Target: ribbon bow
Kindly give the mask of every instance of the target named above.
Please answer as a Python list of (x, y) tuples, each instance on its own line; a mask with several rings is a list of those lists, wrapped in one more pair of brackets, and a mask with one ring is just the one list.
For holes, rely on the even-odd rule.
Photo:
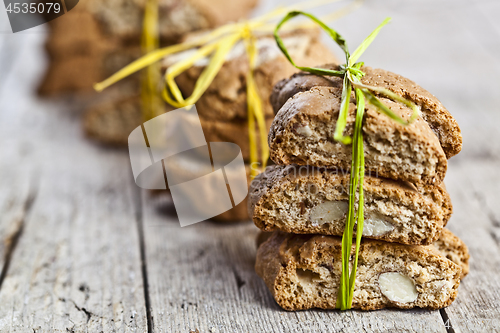
[[(154, 114), (155, 82), (152, 63), (153, 64), (168, 56), (191, 49), (196, 49), (190, 56), (169, 66), (165, 74), (165, 87), (161, 94), (165, 101), (176, 108), (188, 107), (196, 103), (207, 89), (225, 62), (226, 56), (237, 42), (243, 41), (250, 65), (246, 78), (246, 83), (250, 152), (250, 161), (252, 166), (258, 162), (257, 138), (255, 128), (256, 122), (260, 135), (260, 156), (262, 168), (265, 168), (269, 155), (269, 149), (267, 143), (267, 131), (262, 104), (254, 78), (253, 74), (258, 54), (255, 33), (271, 33), (275, 25), (269, 22), (288, 12), (291, 8), (280, 8), (256, 18), (241, 22), (226, 24), (196, 39), (156, 50), (152, 45), (158, 44), (152, 36), (157, 30), (152, 26), (157, 25), (158, 16), (157, 9), (157, 0), (150, 0), (145, 12), (143, 37), (146, 54), (102, 82), (94, 85), (94, 89), (99, 92), (118, 81), (142, 69), (147, 67), (147, 73), (143, 85), (143, 104), (145, 108), (145, 118), (152, 118)], [(210, 61), (197, 80), (192, 94), (185, 99), (175, 81), (176, 77), (195, 64), (199, 60), (210, 56)], [(325, 20), (331, 20), (346, 14), (359, 6), (362, 0), (356, 0), (337, 11), (326, 16)], [(341, 0), (318, 0), (300, 3), (292, 7), (297, 8), (311, 8)], [(308, 27), (303, 24), (294, 26), (294, 28)], [(259, 171), (252, 168), (252, 177)]]
[[(246, 78), (247, 108), (249, 135), (250, 159), (251, 165), (258, 163), (257, 150), (257, 140), (255, 130), (255, 121), (260, 132), (260, 144), (262, 168), (265, 168), (269, 155), (269, 149), (267, 143), (267, 131), (264, 114), (262, 107), (262, 103), (253, 74), (258, 54), (255, 37), (253, 31), (261, 26), (262, 22), (258, 21), (254, 22), (245, 22), (234, 25), (228, 35), (221, 37), (217, 42), (205, 44), (192, 55), (176, 63), (168, 68), (165, 76), (166, 86), (162, 93), (164, 100), (171, 105), (178, 108), (186, 107), (196, 103), (206, 90), (214, 79), (226, 60), (226, 56), (238, 41), (243, 40), (250, 65)], [(190, 96), (185, 99), (182, 94), (175, 81), (175, 78), (187, 69), (193, 66), (195, 62), (209, 55), (213, 55), (208, 65), (203, 71), (195, 84), (193, 92)], [(256, 175), (257, 170), (252, 167), (252, 177)]]
[[(419, 109), (414, 103), (397, 95), (388, 89), (361, 84), (361, 79), (365, 74), (361, 69), (364, 63), (356, 61), (373, 41), (383, 26), (390, 22), (390, 18), (386, 18), (360, 45), (351, 55), (348, 49), (345, 39), (337, 32), (311, 14), (300, 11), (291, 11), (279, 22), (274, 31), (274, 36), (280, 49), (293, 66), (301, 70), (319, 75), (343, 77), (343, 85), (340, 110), (334, 134), (334, 139), (344, 144), (352, 144), (352, 158), (349, 189), (349, 208), (342, 240), (342, 271), (337, 302), (337, 307), (342, 310), (351, 309), (357, 265), (364, 220), (363, 210), (364, 206), (363, 185), (365, 170), (362, 125), (365, 108), (365, 100), (379, 111), (402, 125), (407, 125), (414, 121), (419, 115)], [(297, 66), (289, 54), (278, 34), (279, 30), (285, 22), (299, 15), (306, 16), (318, 24), (340, 47), (344, 51), (346, 62), (339, 70)], [(374, 94), (383, 95), (394, 101), (401, 103), (412, 109), (412, 115), (408, 121), (401, 118), (379, 100)], [(353, 138), (343, 135), (346, 125), (351, 95), (353, 87), (357, 104)], [(351, 274), (349, 274), (349, 260), (351, 253), (353, 233), (356, 224), (356, 241), (354, 261), (352, 267)], [(356, 191), (359, 191), (358, 211), (355, 213)]]

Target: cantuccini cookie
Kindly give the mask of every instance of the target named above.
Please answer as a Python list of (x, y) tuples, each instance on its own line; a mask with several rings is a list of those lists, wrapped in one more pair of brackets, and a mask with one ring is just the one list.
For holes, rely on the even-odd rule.
[[(93, 84), (103, 80), (141, 55), (140, 42), (143, 31), (144, 10), (147, 0), (88, 0), (82, 1), (65, 15), (49, 22), (49, 34), (46, 46), (50, 59), (49, 68), (38, 90), (41, 95), (52, 95), (68, 93), (86, 93), (93, 92)], [(247, 15), (256, 4), (258, 0), (244, 0), (236, 2), (231, 0), (220, 0), (208, 2), (200, 0), (158, 0), (159, 40), (161, 47), (180, 42), (185, 34), (195, 31), (211, 29), (228, 22), (239, 20)], [(130, 50), (133, 50), (133, 58), (119, 65), (108, 66), (109, 61), (116, 63), (116, 55), (123, 59), (131, 54)]]
[[(467, 247), (463, 241), (446, 228), (444, 228), (439, 237), (432, 245), (436, 249), (440, 252), (440, 254), (461, 267), (461, 280), (469, 273), (469, 263), (470, 255)], [(256, 244), (257, 248), (274, 234), (274, 232), (268, 232), (262, 231), (257, 235)]]
[[(431, 245), (440, 252), (440, 254), (461, 267), (461, 280), (469, 273), (469, 261), (470, 257), (468, 249), (465, 243), (458, 237), (446, 228), (444, 228), (436, 241)], [(257, 248), (274, 234), (274, 232), (261, 231), (257, 236), (256, 243)]]
[[(231, 142), (237, 144), (241, 150), (243, 158), (246, 162), (250, 162), (250, 150), (248, 126), (248, 121), (236, 119), (231, 121), (219, 121), (200, 117), (201, 124), (207, 141), (210, 142)], [(265, 120), (267, 130), (268, 132), (273, 120), (272, 118)], [(257, 126), (255, 132), (256, 137), (260, 137), (260, 131)], [(261, 149), (260, 145), (257, 145), (257, 153), (261, 154)]]
[[(72, 57), (99, 57), (103, 54), (120, 48), (120, 44), (118, 40), (104, 37), (100, 28), (99, 24), (91, 12), (82, 8), (83, 2), (75, 8), (56, 20), (52, 20), (47, 23), (49, 31), (45, 45), (48, 54), (51, 59), (60, 61)], [(85, 33), (81, 33), (84, 28)]]
[(301, 14), (307, 16), (323, 27), (343, 50), (347, 59), (345, 65), (324, 65), (325, 71), (312, 67), (299, 67), (305, 71), (319, 74), (298, 73), (275, 84), (270, 100), (276, 115), (268, 136), (271, 159), (277, 164), (255, 178), (250, 187), (249, 212), (257, 227), (272, 234), (259, 236), (258, 242), (262, 242), (257, 251), (256, 270), (265, 282), (279, 305), (289, 311), (315, 308), (347, 310), (352, 309), (373, 310), (387, 307), (440, 309), (449, 305), (456, 298), (461, 278), (468, 272), (468, 252), (464, 243), (448, 231), (442, 231), (452, 213), (451, 201), (443, 183), (449, 158), (461, 151), (462, 139), (457, 123), (436, 98), (410, 80), (389, 72), (370, 68), (357, 61), (379, 31), (390, 19), (385, 19), (352, 55), (342, 37), (309, 13), (289, 13), (276, 27), (275, 37), (283, 53), (287, 53), (277, 34), (277, 30), (290, 18)]
[[(250, 67), (243, 42), (238, 42), (226, 57), (226, 61), (206, 91), (196, 104), (199, 113), (203, 118), (224, 121), (247, 118), (246, 77)], [(263, 111), (266, 118), (274, 118), (274, 113), (268, 97), (271, 93), (274, 86), (278, 81), (298, 71), (280, 52), (273, 37), (268, 35), (258, 36), (256, 44), (258, 51), (257, 61), (253, 74), (262, 102)], [(315, 29), (302, 29), (287, 32), (283, 39), (291, 53), (298, 62), (315, 63), (327, 60), (332, 62), (336, 60), (334, 56), (325, 45), (321, 43), (319, 31)], [(190, 96), (200, 75), (208, 63), (208, 59), (202, 59), (193, 66), (178, 76), (176, 82), (184, 96)], [(165, 58), (163, 62), (164, 69), (182, 58), (191, 55), (191, 50)]]
[[(321, 86), (297, 93), (287, 100), (278, 112), (271, 127), (268, 139), (272, 160), (277, 164), (292, 164), (333, 167), (345, 170), (350, 170), (352, 149), (351, 145), (345, 145), (333, 139), (341, 103), (342, 81), (332, 79), (334, 86), (329, 87)], [(366, 170), (379, 176), (393, 179), (425, 184), (438, 184), (442, 182), (447, 169), (447, 159), (438, 139), (425, 120), (420, 116), (411, 124), (407, 126), (401, 125), (380, 112), (368, 103), (363, 124), (365, 165)], [(381, 101), (400, 117), (407, 120), (412, 116), (412, 110), (402, 104), (380, 97)], [(355, 116), (356, 106), (351, 98), (345, 135), (352, 135)]]
[[(93, 106), (86, 111), (84, 117), (84, 131), (88, 137), (105, 144), (126, 146), (128, 142), (128, 137), (133, 129), (141, 125), (144, 120), (142, 115), (141, 102), (139, 95), (134, 97), (124, 97), (103, 102)], [(218, 121), (201, 117), (199, 118), (207, 142), (231, 142), (237, 144), (241, 149), (243, 158), (246, 162), (250, 160), (250, 151), (248, 135), (248, 124), (246, 120)], [(161, 112), (173, 110), (173, 107), (166, 104)], [(266, 119), (266, 126), (268, 130), (272, 123), (272, 119)], [(260, 154), (260, 144), (256, 149)], [(256, 128), (256, 135), (259, 136), (259, 130)]]
[[(49, 96), (59, 94), (77, 92), (81, 93), (96, 94), (92, 85), (110, 76), (140, 56), (141, 53), (138, 47), (119, 50), (102, 50), (99, 54), (91, 55), (85, 55), (60, 56), (54, 55), (50, 64), (38, 89), (39, 94)], [(115, 86), (123, 87), (125, 85), (134, 85), (137, 92), (140, 86), (139, 74), (136, 73), (120, 82)]]
[[(256, 226), (265, 231), (277, 230), (299, 234), (320, 234), (341, 236), (344, 231), (348, 208), (349, 174), (333, 169), (291, 165), (289, 166), (270, 166), (252, 181), (249, 193), (249, 214)], [(364, 181), (364, 237), (406, 244), (420, 244), (427, 245), (436, 241), (451, 215), (452, 209), (450, 198), (443, 184), (437, 185), (420, 185), (416, 186), (406, 182), (396, 181), (366, 175)]]
[[(197, 154), (192, 154), (187, 158), (173, 159), (169, 162), (165, 162), (165, 166), (175, 171), (178, 180), (189, 181), (212, 172), (212, 168), (204, 163), (197, 160)], [(249, 220), (248, 209), (248, 195), (245, 199), (228, 210), (209, 219), (220, 222), (236, 222)], [(203, 185), (196, 188), (196, 192), (203, 193), (209, 200), (205, 203), (201, 204), (193, 200), (193, 204), (192, 209), (202, 213), (208, 205), (218, 205), (218, 200), (214, 195), (212, 183), (203, 183)], [(168, 188), (166, 191), (162, 190), (151, 191), (151, 195), (155, 197), (171, 196), (170, 191)], [(225, 175), (230, 178), (235, 178), (240, 170), (232, 168), (224, 168)], [(248, 184), (251, 180), (251, 166), (245, 163), (245, 170)], [(205, 153), (200, 148), (201, 155)]]
[[(364, 239), (361, 244), (352, 304), (352, 308), (364, 310), (374, 310), (389, 307), (408, 309), (416, 307), (420, 308), (437, 309), (450, 305), (456, 297), (460, 281), (461, 267), (445, 257), (432, 246), (414, 246)], [(341, 271), (341, 237), (317, 235), (298, 235), (275, 232), (257, 250), (256, 271), (263, 279), (278, 304), (286, 310), (303, 310), (313, 308), (336, 309), (337, 295)]]
[(445, 257), (454, 262), (460, 266), (462, 270), (462, 278), (466, 276), (469, 272), (469, 259), (470, 257), (468, 249), (466, 245), (460, 238), (455, 235), (448, 229), (444, 228), (438, 240), (433, 243), (433, 246), (439, 250)]
[[(456, 121), (449, 112), (436, 97), (412, 81), (400, 75), (381, 69), (376, 69), (366, 66), (360, 68), (365, 74), (360, 81), (364, 84), (388, 89), (400, 96), (415, 103), (421, 109), (421, 117), (428, 123), (430, 128), (438, 138), (447, 158), (449, 158), (459, 153), (462, 146), (462, 138), (460, 129)], [(270, 100), (276, 114), (287, 100), (299, 92), (307, 91), (314, 87), (320, 86), (333, 87), (341, 85), (339, 78), (334, 77), (320, 76), (308, 73), (301, 72), (293, 75), (289, 78), (284, 79), (276, 84), (271, 95)], [(338, 69), (337, 65), (330, 64), (318, 67), (332, 69)]]
[[(236, 2), (229, 0), (219, 0), (208, 2), (200, 0), (158, 0), (159, 34), (161, 39), (170, 43), (179, 41), (182, 36), (193, 31), (215, 28), (227, 22), (235, 21), (247, 16), (257, 3), (257, 0), (245, 0)], [(124, 40), (134, 42), (139, 40), (141, 35), (143, 22), (143, 13), (147, 0), (110, 0), (106, 1), (88, 0), (85, 4), (85, 8), (94, 15), (95, 19), (99, 22), (102, 30), (105, 35), (117, 36)]]
[[(49, 22), (51, 28), (61, 31), (68, 30), (73, 30), (75, 26), (70, 23), (75, 20), (81, 23), (78, 27), (88, 32), (87, 36), (92, 36), (109, 41), (118, 41), (122, 44), (133, 44), (138, 45), (143, 29), (144, 10), (148, 0), (110, 0), (106, 1), (96, 0), (88, 0), (80, 3), (65, 15), (56, 21)], [(194, 31), (211, 29), (226, 23), (246, 17), (257, 3), (257, 0), (245, 0), (238, 2), (227, 0), (220, 0), (214, 1), (209, 4), (200, 0), (158, 0), (159, 34), (162, 43), (176, 43), (186, 34)]]
[(86, 135), (91, 138), (101, 143), (110, 145), (127, 146), (130, 133), (143, 122), (143, 118), (141, 110), (141, 101), (139, 96), (132, 96), (103, 102), (91, 107), (85, 112), (83, 120), (83, 128)]

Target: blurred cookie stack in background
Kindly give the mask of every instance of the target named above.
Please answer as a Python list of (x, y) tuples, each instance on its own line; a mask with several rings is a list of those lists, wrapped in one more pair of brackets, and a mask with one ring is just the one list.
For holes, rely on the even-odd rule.
[[(249, 63), (243, 42), (238, 42), (228, 55), (224, 64), (207, 90), (196, 104), (207, 142), (234, 142), (240, 147), (245, 161), (248, 180), (249, 184), (251, 169), (258, 170), (260, 165), (250, 165), (250, 155), (246, 76), (249, 70)], [(256, 65), (253, 74), (261, 101), (266, 124), (266, 130), (268, 131), (274, 118), (274, 113), (269, 98), (275, 84), (282, 79), (298, 71), (286, 59), (279, 50), (272, 35), (262, 35), (257, 39), (256, 46), (258, 50)], [(317, 29), (302, 29), (288, 32), (283, 38), (291, 53), (300, 62), (309, 63), (328, 59), (333, 62), (336, 57), (319, 41), (320, 35)], [(176, 81), (184, 96), (190, 96), (193, 91), (196, 81), (206, 66), (206, 60), (203, 60), (180, 75)], [(242, 203), (214, 219), (223, 221), (238, 221), (248, 219), (247, 204), (246, 198)], [(165, 69), (179, 57), (187, 56), (187, 54), (179, 54), (174, 58), (166, 58), (163, 63)], [(260, 140), (258, 140), (257, 150), (260, 157)], [(255, 137), (260, 138), (258, 130)]]
[[(365, 85), (388, 89), (399, 96), (407, 98), (418, 106), (420, 111), (415, 121), (405, 126), (382, 114), (371, 104), (366, 104), (362, 123), (364, 154), (364, 173), (362, 207), (350, 207), (350, 197), (354, 186), (350, 182), (352, 146), (343, 144), (333, 139), (340, 111), (343, 82), (339, 77), (299, 73), (278, 83), (271, 98), (276, 114), (269, 135), (270, 157), (277, 165), (271, 166), (253, 180), (249, 196), (249, 213), (258, 228), (269, 233), (267, 240), (261, 239), (257, 254), (256, 269), (281, 307), (288, 310), (300, 310), (312, 308), (338, 309), (341, 276), (346, 268), (357, 265), (352, 302), (352, 308), (371, 310), (387, 307), (408, 308), (418, 307), (436, 309), (448, 306), (456, 297), (460, 281), (468, 272), (468, 249), (460, 239), (444, 228), (452, 214), (451, 201), (443, 182), (447, 168), (447, 159), (461, 151), (462, 137), (456, 121), (436, 97), (406, 78), (384, 70), (361, 67), (364, 75), (360, 81)], [(355, 245), (346, 245), (342, 241), (347, 220), (351, 214), (363, 214), (364, 223), (358, 261), (354, 259)], [(408, 120), (414, 112), (407, 106), (379, 95), (380, 100), (402, 119)], [(351, 98), (347, 118), (346, 135), (352, 135), (357, 106)], [(340, 257), (346, 246), (348, 262)], [(320, 67), (339, 70), (337, 65), (325, 65)]]
[[(120, 135), (122, 131), (131, 133), (126, 125), (131, 123), (135, 124), (132, 129), (138, 125), (130, 110), (139, 107), (139, 92), (140, 80), (138, 74), (132, 75), (99, 95), (93, 89), (93, 84), (103, 80), (141, 56), (141, 37), (143, 30), (144, 12), (147, 0), (87, 0), (80, 1), (76, 7), (58, 19), (49, 22), (49, 35), (46, 45), (49, 62), (47, 70), (39, 88), (39, 93), (43, 96), (79, 95), (85, 98), (82, 102), (93, 104), (94, 109), (110, 109), (118, 115), (100, 126), (108, 126), (113, 135), (97, 138), (106, 143), (117, 144), (126, 143)], [(179, 42), (189, 32), (213, 28), (225, 23), (246, 17), (256, 4), (258, 0), (243, 0), (239, 1), (219, 0), (210, 3), (199, 0), (158, 0), (159, 34), (160, 47)], [(120, 123), (112, 123), (118, 119)]]
[[(247, 89), (247, 75), (249, 71), (249, 62), (244, 43), (240, 40), (226, 56), (225, 62), (207, 89), (196, 103), (195, 102), (205, 136), (207, 142), (235, 142), (241, 149), (245, 161), (249, 183), (251, 170), (250, 159)], [(129, 133), (142, 123), (140, 98), (129, 98), (117, 108), (108, 103), (92, 109), (85, 115), (85, 130), (88, 135), (102, 142), (126, 144)], [(256, 46), (258, 50), (256, 64), (253, 73), (261, 101), (266, 123), (266, 130), (268, 130), (274, 118), (274, 114), (269, 97), (275, 84), (282, 79), (289, 76), (297, 71), (280, 52), (272, 35), (264, 34), (257, 37)], [(319, 29), (296, 29), (284, 34), (283, 40), (297, 61), (307, 63), (322, 61), (337, 61), (334, 56), (325, 45), (321, 43)], [(204, 57), (176, 78), (176, 82), (185, 99), (191, 95), (201, 74), (207, 67), (209, 59)], [(239, 221), (248, 219), (247, 204), (245, 200), (232, 209), (214, 218), (220, 221)], [(193, 54), (189, 50), (165, 58), (162, 62), (162, 74), (173, 64)], [(200, 35), (196, 33), (186, 36), (185, 41)], [(164, 104), (165, 111), (174, 109), (171, 105)], [(256, 137), (261, 137), (257, 129)], [(254, 165), (257, 170), (261, 165)]]
[[(48, 70), (39, 90), (42, 95), (53, 96), (68, 94), (83, 96), (87, 101), (83, 121), (84, 133), (96, 142), (116, 146), (127, 146), (129, 134), (148, 119), (176, 108), (163, 102), (156, 107), (152, 116), (145, 116), (141, 92), (143, 80), (139, 72), (121, 79), (99, 95), (93, 89), (93, 85), (106, 79), (144, 54), (141, 44), (144, 30), (143, 26), (147, 0), (117, 0), (105, 2), (90, 0), (78, 5), (64, 17), (50, 22), (50, 34), (46, 45), (50, 60)], [(248, 118), (247, 76), (252, 73), (265, 120), (265, 137), (274, 117), (273, 108), (269, 99), (275, 83), (299, 71), (290, 64), (278, 48), (270, 29), (263, 32), (251, 32), (255, 40), (256, 56), (254, 67), (251, 72), (248, 52), (243, 38), (233, 45), (213, 80), (195, 103), (207, 142), (233, 142), (241, 148), (249, 182), (252, 169), (257, 170), (263, 162), (261, 157), (259, 165), (251, 165), (250, 132)], [(211, 32), (213, 28), (228, 22), (244, 19), (256, 4), (256, 0), (231, 1), (221, 0), (209, 4), (198, 0), (158, 0), (158, 18), (159, 48), (193, 40)], [(320, 40), (320, 30), (300, 27), (283, 33), (282, 38), (290, 53), (298, 63), (315, 63), (336, 62), (336, 58)], [(211, 59), (207, 57), (199, 60), (174, 79), (185, 99), (192, 94), (203, 71), (207, 69)], [(225, 221), (248, 220), (247, 200), (214, 219)], [(165, 57), (158, 68), (158, 77), (164, 74), (170, 66), (191, 56), (196, 48)], [(257, 156), (262, 157), (259, 128), (255, 125), (257, 142), (255, 149)], [(75, 26), (88, 32), (84, 34), (76, 33)], [(158, 86), (158, 95), (162, 87)]]

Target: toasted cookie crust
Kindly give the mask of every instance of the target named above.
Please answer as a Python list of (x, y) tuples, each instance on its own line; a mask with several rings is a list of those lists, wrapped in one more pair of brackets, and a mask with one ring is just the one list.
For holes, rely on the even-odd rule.
[[(280, 231), (299, 234), (319, 234), (343, 236), (348, 205), (349, 175), (335, 170), (292, 165), (290, 166), (270, 166), (251, 182), (249, 197), (249, 213), (257, 227), (264, 231)], [(364, 237), (406, 244), (429, 245), (438, 239), (452, 212), (451, 200), (443, 184), (437, 186), (427, 185), (418, 187), (407, 183), (394, 181), (387, 179), (365, 176), (364, 187), (364, 212), (365, 218)], [(339, 213), (318, 219), (316, 211), (325, 205), (329, 209), (340, 209)]]
[[(361, 244), (352, 306), (354, 309), (373, 310), (389, 307), (408, 309), (415, 307), (433, 309), (443, 308), (451, 304), (456, 297), (460, 282), (461, 270), (460, 266), (445, 258), (433, 246), (411, 246), (364, 239)], [(257, 252), (256, 271), (263, 279), (279, 305), (286, 310), (301, 310), (313, 308), (336, 309), (338, 286), (341, 270), (341, 238), (332, 236), (306, 235), (296, 235), (276, 232), (260, 246)], [(415, 289), (416, 296), (414, 300), (404, 302), (392, 299), (382, 291), (380, 278), (383, 273), (398, 273), (410, 280)]]
[(462, 279), (469, 273), (469, 261), (470, 255), (467, 247), (463, 241), (449, 230), (444, 228), (438, 240), (433, 243), (433, 246), (443, 255), (450, 260), (454, 262), (460, 266), (462, 271)]
[[(335, 141), (333, 137), (340, 108), (342, 87), (334, 87), (314, 87), (307, 91), (297, 93), (284, 104), (276, 115), (270, 130), (268, 141), (271, 153), (271, 159), (277, 164), (285, 165), (292, 164), (333, 167), (350, 170), (352, 147)], [(424, 120), (420, 116), (410, 125), (404, 126), (377, 111), (373, 106), (367, 105), (363, 126), (366, 170), (379, 176), (413, 183), (438, 184), (442, 182), (447, 168), (447, 159), (437, 138)], [(384, 98), (379, 98), (400, 117), (408, 119), (413, 112), (403, 105)], [(356, 106), (351, 98), (345, 135), (352, 135)]]
[[(248, 74), (249, 66), (248, 59), (244, 50), (244, 44), (238, 43), (228, 55), (226, 61), (206, 91), (196, 104), (199, 114), (205, 118), (223, 121), (247, 118), (246, 75)], [(259, 54), (256, 67), (253, 72), (254, 77), (262, 103), (263, 111), (266, 118), (274, 118), (274, 113), (268, 97), (269, 97), (275, 84), (280, 80), (298, 71), (280, 52), (272, 35), (259, 36), (257, 43)], [(284, 43), (288, 45), (292, 56), (300, 63), (314, 63), (324, 61), (336, 61), (335, 57), (320, 41), (319, 31), (315, 29), (306, 29), (289, 32), (283, 37)], [(196, 81), (207, 64), (205, 60), (188, 69), (175, 79), (184, 96), (191, 96)], [(166, 69), (177, 58), (167, 57), (163, 62)]]
[[(128, 143), (128, 136), (136, 127), (141, 125), (143, 121), (141, 110), (141, 101), (139, 96), (133, 97), (124, 97), (98, 104), (87, 110), (84, 116), (84, 131), (88, 137), (105, 144), (112, 145), (126, 146)], [(218, 121), (200, 117), (201, 125), (207, 142), (232, 142), (238, 145), (241, 149), (244, 160), (249, 162), (250, 158), (250, 153), (248, 131), (248, 124), (246, 120)], [(266, 119), (266, 126), (268, 131), (272, 123), (272, 119)], [(163, 112), (173, 110), (171, 106), (165, 105)], [(257, 127), (256, 132), (257, 138), (260, 135)], [(258, 152), (260, 155), (260, 145), (258, 145)]]
[[(200, 117), (202, 127), (205, 134), (205, 137), (208, 142), (231, 142), (236, 144), (241, 148), (243, 159), (248, 162), (250, 161), (250, 149), (248, 128), (248, 123), (246, 120), (220, 121), (213, 120)], [(267, 132), (268, 132), (271, 126), (273, 119), (265, 119)], [(260, 136), (260, 130), (256, 127), (255, 134), (258, 139)], [(260, 154), (261, 150), (261, 146), (259, 142), (257, 145), (257, 153)]]
[[(88, 0), (82, 1), (64, 16), (48, 22), (49, 34), (46, 46), (50, 59), (50, 64), (38, 90), (41, 95), (48, 96), (67, 93), (94, 93), (93, 84), (103, 80), (141, 55), (140, 46), (140, 39), (143, 29), (143, 19), (145, 0)], [(230, 0), (217, 0), (208, 2), (201, 0), (160, 0), (158, 4), (160, 45), (164, 46), (179, 42), (186, 33), (214, 28), (228, 22), (238, 20), (246, 16), (257, 3), (257, 0), (243, 0), (238, 2)], [(122, 59), (131, 54), (133, 59), (123, 62), (118, 61), (119, 65), (108, 66), (107, 62), (116, 60), (116, 55)]]
[[(470, 257), (468, 249), (466, 245), (460, 238), (455, 235), (448, 229), (444, 228), (438, 239), (431, 245), (439, 251), (441, 255), (452, 261), (461, 267), (461, 280), (468, 274), (469, 270), (469, 261)], [(257, 248), (263, 243), (269, 239), (275, 232), (268, 232), (262, 231), (257, 235), (256, 244)]]
[[(72, 30), (71, 22), (82, 19), (79, 18), (85, 15), (85, 20), (80, 23), (87, 23), (80, 28), (91, 28), (90, 32), (98, 38), (118, 41), (122, 44), (133, 44), (138, 45), (143, 29), (143, 15), (147, 0), (110, 0), (106, 1), (94, 0), (87, 0), (80, 3), (60, 20), (49, 22), (50, 28), (58, 32)], [(212, 1), (209, 5), (201, 0), (160, 0), (158, 4), (159, 18), (159, 35), (162, 43), (176, 43), (186, 34), (195, 31), (214, 28), (222, 24), (240, 19), (248, 15), (253, 8), (257, 4), (257, 0), (245, 0), (236, 3), (228, 0), (220, 0)]]
[[(257, 0), (245, 0), (238, 2), (223, 0), (212, 1), (208, 4), (201, 0), (160, 0), (158, 4), (159, 18), (159, 35), (162, 40), (170, 42), (177, 42), (184, 35), (193, 31), (214, 28), (222, 24), (244, 18), (257, 5)], [(142, 31), (143, 13), (147, 0), (119, 0), (97, 1), (87, 0), (86, 9), (92, 13), (101, 25), (104, 33), (108, 35), (116, 36), (129, 41), (138, 41)]]
[[(459, 153), (462, 146), (462, 137), (460, 129), (456, 121), (449, 112), (436, 97), (412, 81), (400, 75), (381, 69), (374, 69), (367, 66), (361, 68), (366, 74), (361, 80), (363, 84), (386, 88), (403, 97), (413, 102), (420, 107), (422, 118), (428, 123), (430, 128), (438, 138), (448, 159), (449, 158)], [(339, 86), (342, 84), (339, 78), (318, 76), (313, 74), (303, 72), (294, 74), (290, 78), (284, 79), (276, 84), (271, 95), (270, 100), (275, 113), (284, 105), (287, 100), (297, 93), (309, 90), (314, 87), (319, 86), (326, 86), (330, 87)], [(318, 67), (337, 69), (337, 65), (328, 64)]]

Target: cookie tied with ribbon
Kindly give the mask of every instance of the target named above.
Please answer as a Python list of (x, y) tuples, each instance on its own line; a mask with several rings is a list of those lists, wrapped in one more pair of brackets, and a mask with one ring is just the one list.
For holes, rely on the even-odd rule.
[[(260, 96), (255, 74), (259, 61), (259, 41), (261, 37), (272, 33), (275, 25), (271, 22), (289, 10), (289, 8), (280, 8), (257, 18), (235, 23), (228, 24), (179, 44), (149, 52), (141, 58), (133, 62), (106, 80), (95, 85), (95, 90), (100, 91), (131, 74), (154, 64), (158, 61), (188, 51), (188, 55), (169, 65), (165, 73), (165, 88), (162, 93), (163, 99), (174, 108), (188, 107), (198, 102), (207, 91), (225, 63), (228, 56), (234, 49), (243, 43), (248, 65), (248, 69), (245, 78), (246, 110), (249, 146), (249, 158), (251, 166), (260, 165), (261, 169), (265, 168), (269, 155), (267, 140), (266, 114), (263, 105), (263, 100), (268, 96)], [(188, 96), (178, 85), (177, 80), (184, 72), (196, 66), (199, 62), (208, 61), (197, 78)], [(359, 6), (359, 1), (355, 1), (344, 8), (327, 16), (326, 19), (333, 19)], [(317, 1), (295, 5), (294, 8), (311, 8), (336, 1)], [(311, 25), (298, 24), (293, 27), (294, 31)], [(257, 174), (258, 168), (252, 167), (252, 175)], [(154, 114), (145, 109), (148, 114), (147, 118)], [(144, 85), (151, 87), (150, 80)], [(143, 91), (152, 90), (146, 87)], [(151, 96), (151, 92), (145, 95)]]
[[(297, 233), (342, 234), (340, 279), (336, 307), (345, 310), (352, 306), (362, 236), (383, 239), (392, 242), (429, 244), (438, 238), (451, 212), (451, 204), (445, 189), (436, 187), (441, 184), (447, 169), (447, 157), (460, 152), (461, 142), (460, 130), (451, 116), (432, 95), (391, 73), (383, 73), (365, 66), (359, 59), (389, 19), (384, 20), (362, 43), (354, 52), (350, 52), (343, 37), (313, 15), (300, 11), (290, 11), (278, 24), (274, 33), (277, 44), (290, 63), (306, 73), (297, 74), (277, 84), (271, 99), (277, 113), (269, 134), (270, 157), (276, 164), (287, 165), (294, 164), (306, 167), (307, 176), (297, 173), (279, 176), (282, 172), (301, 171), (297, 166), (281, 170), (274, 168), (270, 175), (262, 175), (252, 184), (250, 213), (262, 230), (278, 230)], [(320, 26), (344, 52), (346, 64), (309, 67), (297, 66), (277, 32), (289, 20), (298, 16), (305, 16)], [(389, 201), (396, 209), (410, 203), (407, 198), (419, 196), (423, 206), (429, 209), (428, 221), (408, 218), (406, 227), (420, 230), (423, 234), (417, 237), (404, 229), (404, 224), (395, 213), (395, 220), (389, 221), (391, 212), (384, 205), (374, 210), (377, 200)], [(290, 216), (277, 216), (272, 207), (287, 206), (289, 215), (296, 213), (296, 223), (290, 224)], [(294, 189), (314, 185), (314, 194), (309, 189), (302, 191), (307, 197), (301, 197), (297, 191), (284, 189), (288, 183), (296, 185)], [(378, 183), (377, 177), (386, 177), (398, 181), (385, 189)], [(367, 197), (369, 206), (366, 212), (364, 185), (368, 185)], [(278, 199), (280, 189), (287, 193), (286, 198)], [(409, 211), (417, 212), (419, 208), (413, 205)], [(428, 204), (433, 201), (437, 204), (433, 208)], [(275, 200), (281, 201), (279, 205), (272, 205)], [(343, 176), (349, 171), (349, 181)], [(365, 216), (368, 223), (364, 231)]]

